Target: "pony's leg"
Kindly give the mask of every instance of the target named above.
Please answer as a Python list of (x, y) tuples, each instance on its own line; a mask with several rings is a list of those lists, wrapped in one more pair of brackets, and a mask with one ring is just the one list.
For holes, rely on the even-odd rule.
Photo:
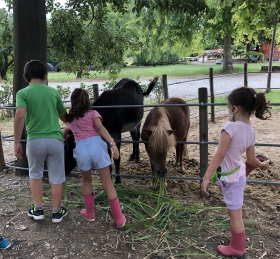
[[(111, 148), (109, 144), (107, 144), (108, 148), (108, 153), (110, 157), (110, 161), (112, 157), (112, 155)], [(110, 165), (109, 167), (111, 178), (112, 176), (112, 165)]]
[[(120, 173), (120, 158), (121, 155), (118, 156), (120, 157), (117, 160), (114, 160), (115, 167), (116, 173), (115, 183), (117, 184), (121, 183), (121, 179), (119, 175)], [(120, 154), (120, 151), (121, 143), (119, 143), (121, 142), (117, 143), (117, 147), (119, 151), (119, 153)]]
[[(133, 143), (133, 151), (131, 155), (130, 156), (129, 161), (132, 161), (139, 162), (140, 158), (139, 143), (139, 142), (137, 143)], [(133, 141), (139, 141), (140, 139), (140, 132), (141, 122), (138, 126), (131, 131), (130, 132), (131, 137)]]
[(179, 144), (176, 144), (176, 158), (175, 167), (177, 168), (179, 165), (180, 161), (179, 156), (179, 151), (180, 153), (179, 148)]
[(185, 173), (185, 168), (183, 166), (183, 155), (185, 151), (185, 144), (177, 144), (176, 149), (176, 159), (177, 157), (176, 165), (179, 166), (179, 172), (181, 173)]
[[(121, 183), (121, 179), (119, 175), (120, 173), (120, 164), (121, 154), (120, 150), (121, 146), (121, 132), (117, 133), (117, 134), (115, 133), (111, 134), (111, 137), (115, 140), (117, 148), (118, 148), (119, 152), (119, 158), (115, 160), (114, 158), (114, 162), (116, 175), (115, 180), (115, 184), (117, 184)], [(111, 149), (109, 145), (110, 152), (109, 150), (110, 154), (111, 153)], [(110, 172), (112, 172), (112, 168), (110, 168)], [(111, 158), (111, 155), (110, 156)]]

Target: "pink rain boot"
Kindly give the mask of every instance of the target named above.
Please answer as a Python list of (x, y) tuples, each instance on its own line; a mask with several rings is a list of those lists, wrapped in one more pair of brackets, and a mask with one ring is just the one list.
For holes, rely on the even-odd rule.
[(94, 206), (94, 195), (92, 194), (90, 195), (83, 195), (85, 206), (86, 208), (81, 210), (80, 213), (86, 220), (91, 221), (95, 221)]
[(110, 201), (109, 202), (114, 219), (114, 221), (117, 227), (120, 228), (124, 226), (126, 222), (126, 218), (123, 214), (121, 210), (120, 203), (118, 198), (115, 199)]
[(239, 259), (243, 259), (246, 257), (245, 250), (245, 231), (244, 231), (240, 233), (235, 233), (232, 229), (231, 231), (231, 240), (228, 246), (219, 245), (217, 248), (218, 252), (222, 254), (222, 255), (229, 256)]

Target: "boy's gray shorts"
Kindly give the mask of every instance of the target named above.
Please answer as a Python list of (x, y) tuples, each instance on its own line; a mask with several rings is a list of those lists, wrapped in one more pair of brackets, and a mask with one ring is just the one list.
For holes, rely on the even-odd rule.
[(51, 184), (60, 184), (66, 181), (65, 173), (64, 156), (64, 145), (63, 141), (57, 139), (47, 138), (39, 138), (37, 139), (28, 140), (26, 150), (28, 160), (29, 172), (29, 177), (32, 179), (42, 179), (43, 175), (44, 166), (44, 162), (46, 161), (48, 172), (49, 180)]

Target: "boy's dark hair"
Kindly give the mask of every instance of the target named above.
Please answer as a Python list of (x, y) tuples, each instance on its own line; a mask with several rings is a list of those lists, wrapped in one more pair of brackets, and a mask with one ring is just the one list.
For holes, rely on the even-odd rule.
[(88, 93), (87, 91), (81, 88), (77, 88), (72, 92), (71, 97), (71, 107), (67, 116), (66, 115), (67, 122), (71, 122), (75, 119), (78, 119), (84, 116), (84, 115), (87, 111), (91, 110), (91, 105)]
[(26, 63), (24, 67), (24, 71), (23, 76), (25, 80), (29, 83), (32, 79), (39, 79), (44, 80), (46, 75), (47, 75), (47, 69), (44, 63), (43, 63), (39, 60), (30, 60), (30, 61)]
[(231, 105), (240, 106), (243, 111), (247, 114), (252, 115), (254, 112), (256, 117), (262, 120), (266, 120), (266, 119), (271, 117), (271, 113), (270, 111), (271, 107), (268, 106), (269, 102), (266, 102), (265, 94), (263, 93), (257, 93), (253, 88), (249, 88), (241, 87), (232, 91), (230, 95), (228, 96), (228, 100)]

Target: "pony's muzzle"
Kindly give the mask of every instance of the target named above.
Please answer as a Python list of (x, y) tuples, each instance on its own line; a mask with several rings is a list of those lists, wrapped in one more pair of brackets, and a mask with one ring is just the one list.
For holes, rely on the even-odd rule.
[(156, 171), (156, 175), (160, 177), (165, 177), (167, 173), (167, 170), (165, 169), (163, 170), (158, 170)]

